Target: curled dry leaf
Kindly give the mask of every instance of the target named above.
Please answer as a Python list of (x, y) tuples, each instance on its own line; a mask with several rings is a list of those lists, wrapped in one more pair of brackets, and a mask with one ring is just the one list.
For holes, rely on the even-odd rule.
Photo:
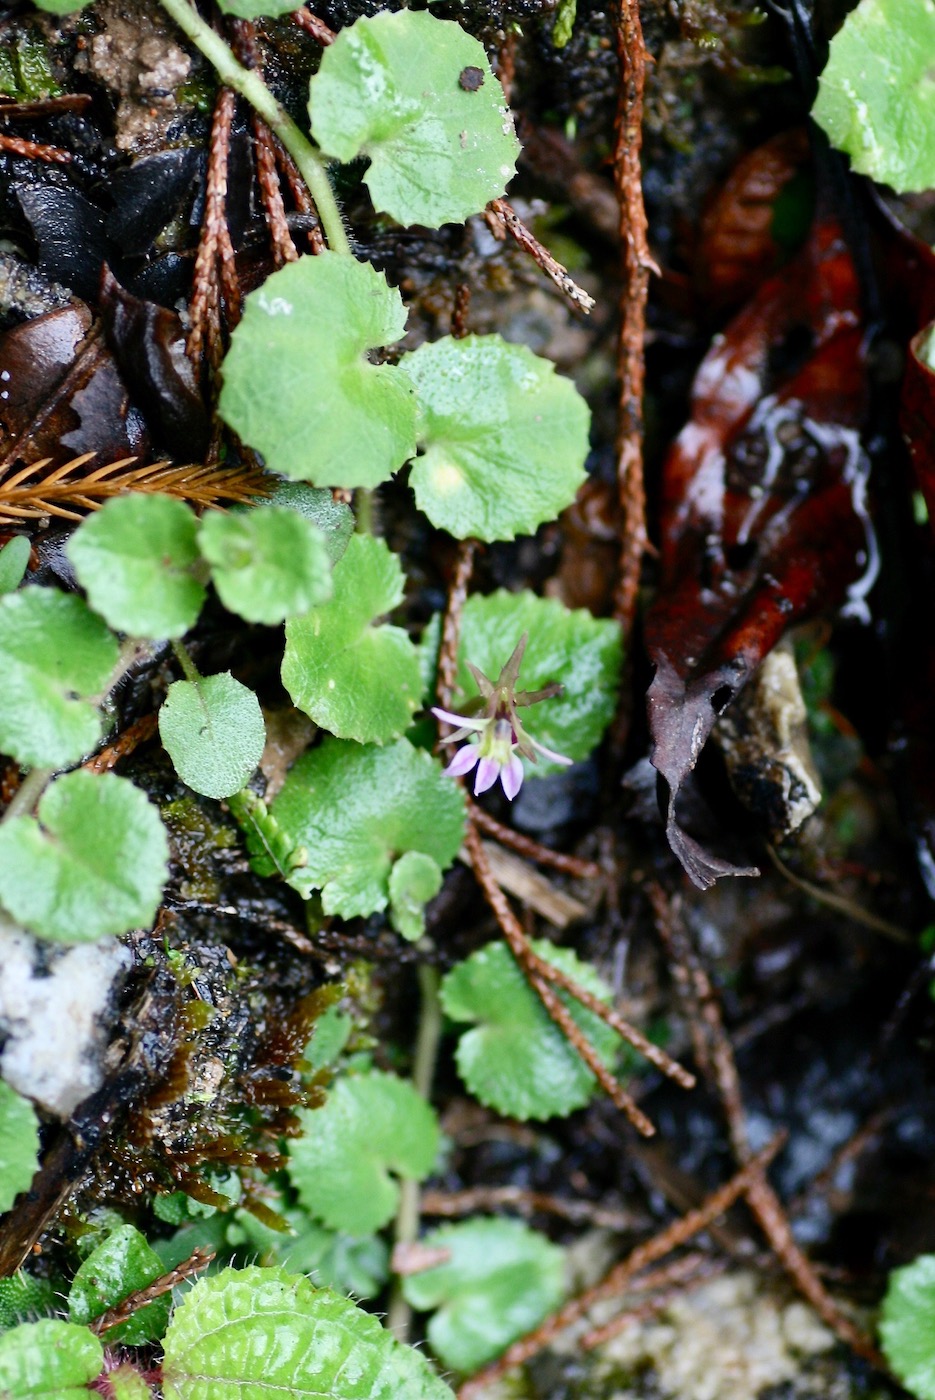
[(867, 467), (859, 436), (866, 390), (857, 276), (837, 223), (819, 222), (799, 257), (767, 283), (713, 344), (695, 379), (691, 418), (670, 451), (664, 470), (660, 591), (647, 619), (647, 646), (657, 670), (648, 694), (653, 764), (659, 772), (669, 843), (695, 885), (707, 889), (720, 875), (756, 873), (708, 853), (677, 824), (674, 807), (679, 788), (693, 768), (718, 717), (787, 629), (815, 611), (848, 602), (848, 610), (859, 615), (876, 569), (876, 549), (863, 504)]

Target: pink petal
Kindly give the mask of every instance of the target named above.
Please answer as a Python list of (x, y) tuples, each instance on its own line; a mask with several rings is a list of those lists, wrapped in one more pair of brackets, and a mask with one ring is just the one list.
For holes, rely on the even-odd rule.
[(534, 749), (548, 759), (563, 765), (572, 765), (574, 760), (566, 756), (560, 754), (548, 748), (535, 740), (527, 733), (526, 737)]
[(511, 758), (509, 764), (504, 767), (501, 772), (501, 779), (503, 790), (508, 799), (512, 801), (517, 795), (522, 785), (524, 773), (522, 762), (518, 755), (514, 754)]
[(444, 721), (469, 730), (476, 731), (482, 730), (485, 726), (487, 721), (480, 721), (435, 707), (431, 707), (431, 712), (435, 717)]
[(479, 749), (477, 745), (469, 744), (461, 748), (454, 756), (450, 764), (444, 771), (444, 776), (459, 777), (471, 771), (477, 763), (479, 756)]
[(474, 790), (476, 796), (493, 787), (500, 773), (500, 767), (496, 760), (488, 757), (483, 757), (478, 764)]

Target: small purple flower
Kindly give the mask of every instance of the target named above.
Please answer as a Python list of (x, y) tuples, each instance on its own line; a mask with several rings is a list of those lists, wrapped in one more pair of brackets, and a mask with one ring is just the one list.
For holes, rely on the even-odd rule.
[(554, 683), (537, 692), (517, 692), (515, 688), (529, 634), (524, 634), (494, 683), (469, 662), (469, 668), (478, 686), (480, 696), (466, 707), (474, 713), (458, 714), (435, 707), (431, 712), (439, 719), (458, 727), (442, 743), (458, 743), (465, 739), (469, 741), (454, 756), (445, 773), (453, 777), (463, 777), (475, 769), (474, 791), (477, 796), (492, 787), (499, 777), (506, 796), (512, 801), (517, 795), (523, 782), (522, 756), (536, 763), (538, 753), (557, 763), (570, 764), (572, 760), (549, 749), (531, 737), (524, 729), (516, 713), (517, 706), (527, 706), (560, 694), (563, 687)]

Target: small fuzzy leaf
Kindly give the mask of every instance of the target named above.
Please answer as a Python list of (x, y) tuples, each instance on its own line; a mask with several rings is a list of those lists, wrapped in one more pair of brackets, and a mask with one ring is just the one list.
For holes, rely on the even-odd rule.
[(450, 1251), (450, 1261), (403, 1279), (404, 1296), (418, 1310), (437, 1309), (428, 1325), (429, 1343), (444, 1365), (462, 1373), (471, 1373), (499, 1355), (513, 1340), (531, 1330), (560, 1305), (564, 1292), (564, 1251), (520, 1221), (478, 1217), (462, 1224), (450, 1225), (430, 1232), (421, 1242), (426, 1248)]
[(935, 1254), (918, 1256), (912, 1263), (891, 1273), (882, 1311), (880, 1334), (884, 1354), (896, 1376), (918, 1400), (935, 1400)]
[(434, 1112), (410, 1083), (390, 1074), (373, 1071), (367, 1074), (341, 1078), (334, 1084), (323, 1107), (299, 1113), (305, 1135), (289, 1143), (289, 1175), (305, 1208), (328, 1226), (358, 1236), (378, 1230), (394, 1216), (400, 1192), (395, 1177), (423, 1180), (434, 1167), (439, 1147), (439, 1131)]
[(243, 1400), (404, 1400), (453, 1400), (451, 1390), (433, 1374), (423, 1355), (401, 1344), (372, 1317), (328, 1290), (317, 1290), (304, 1278), (276, 1268), (251, 1267), (241, 1270), (226, 1270), (197, 1282), (175, 1312), (164, 1340), (164, 1400), (221, 1400), (234, 1395)]
[(355, 1238), (311, 1221), (305, 1211), (283, 1207), (276, 1201), (275, 1207), (292, 1228), (288, 1234), (271, 1230), (245, 1211), (238, 1212), (237, 1227), (245, 1236), (255, 1259), (267, 1265), (277, 1265), (305, 1275), (318, 1287), (327, 1287), (345, 1295), (353, 1295), (356, 1299), (376, 1297), (389, 1278), (389, 1250), (385, 1240), (376, 1234)]
[(327, 251), (283, 266), (246, 298), (243, 318), (233, 333), (231, 348), (224, 362), (219, 409), (224, 419), (247, 444), (262, 453), (270, 470), (320, 486), (373, 487), (391, 476), (415, 451), (415, 403), (410, 382), (395, 365), (370, 363), (369, 352), (397, 341), (405, 331), (406, 312), (400, 296), (370, 264)]
[(301, 482), (282, 482), (267, 501), (259, 503), (257, 508), (275, 507), (289, 509), (317, 526), (324, 536), (329, 559), (333, 566), (342, 557), (353, 534), (355, 522), (354, 515), (349, 506), (334, 499), (332, 492), (328, 489), (311, 487)]
[(434, 524), (459, 538), (475, 537), (486, 541), (511, 540), (555, 518), (572, 501), (585, 477), (584, 464), (588, 449), (589, 409), (571, 381), (556, 374), (554, 365), (521, 345), (511, 344), (495, 334), (429, 342), (402, 358), (400, 366), (415, 386), (419, 411), (417, 433), (423, 452), (412, 465), (411, 482), (419, 506)]
[(197, 683), (184, 680), (171, 684), (159, 713), (159, 734), (179, 776), (193, 790), (211, 798), (226, 798), (243, 788), (256, 769), (262, 755), (266, 736), (262, 713), (255, 693), (226, 672), (199, 679)]
[(67, 943), (91, 941), (152, 924), (167, 874), (168, 843), (159, 815), (141, 790), (122, 777), (77, 771), (58, 778), (45, 792), (39, 804), (38, 819), (19, 815), (0, 827), (0, 901), (15, 919), (38, 936)]
[[(599, 742), (614, 713), (622, 656), (620, 632), (616, 622), (595, 618), (586, 610), (569, 610), (557, 600), (541, 598), (529, 591), (514, 593), (500, 590), (490, 595), (473, 595), (467, 600), (462, 617), (456, 684), (450, 708), (460, 714), (465, 703), (479, 694), (467, 662), (494, 680), (524, 632), (529, 634), (518, 681), (520, 690), (535, 691), (555, 682), (563, 685), (562, 695), (520, 710), (518, 715), (534, 740), (574, 760), (586, 757)], [(431, 656), (437, 655), (440, 628), (434, 619), (422, 643)], [(524, 764), (528, 778), (556, 771), (557, 765), (540, 757), (537, 765)]]
[[(145, 1287), (163, 1274), (163, 1264), (142, 1235), (133, 1225), (125, 1224), (112, 1231), (82, 1262), (72, 1281), (68, 1301), (70, 1319), (77, 1323), (88, 1323), (123, 1300), (132, 1292)], [(167, 1293), (134, 1313), (128, 1320), (105, 1334), (109, 1345), (118, 1341), (132, 1347), (161, 1339), (168, 1322), (172, 1295)]]
[(0, 1336), (0, 1395), (5, 1400), (88, 1400), (88, 1386), (101, 1374), (104, 1359), (101, 1342), (85, 1327), (53, 1319), (46, 1319), (16, 1327)]
[(11, 592), (19, 586), (25, 574), (30, 555), (30, 542), (27, 536), (13, 536), (0, 551), (0, 594)]
[(291, 616), (299, 615), (330, 597), (332, 589), (331, 568), (324, 534), (312, 521), (285, 507), (265, 506), (234, 514), (212, 512), (203, 518), (199, 532), (199, 545), (203, 556), (211, 566), (212, 581), (225, 608), (250, 622), (274, 625)]
[(88, 516), (69, 539), (66, 551), (93, 608), (115, 629), (136, 637), (179, 638), (195, 624), (205, 598), (205, 590), (194, 571), (198, 561), (196, 516), (182, 501), (158, 494), (133, 493), (108, 501), (98, 513)]
[(382, 743), (400, 736), (408, 727), (420, 700), (422, 685), (418, 652), (402, 629), (390, 625), (373, 626), (375, 621), (398, 605), (403, 595), (403, 573), (398, 559), (382, 540), (357, 534), (334, 570), (334, 596), (330, 601), (287, 623), (282, 679), (296, 706), (333, 734), (363, 743)]
[(107, 1372), (107, 1381), (113, 1400), (151, 1400), (153, 1392), (140, 1372), (131, 1363), (124, 1363)]
[(361, 18), (341, 32), (323, 54), (320, 67), (309, 88), (313, 136), (326, 154), (346, 162), (364, 153), (372, 159), (365, 177), (375, 208), (402, 223), (437, 227), (446, 222), (462, 222), (502, 194), (514, 173), (519, 147), (501, 85), (492, 73), (483, 46), (452, 21), (440, 20), (424, 12), (404, 11)]
[(55, 1289), (49, 1280), (36, 1278), (21, 1271), (0, 1279), (0, 1333), (27, 1320), (34, 1319), (37, 1314), (56, 1312), (58, 1302)]
[(849, 154), (853, 169), (904, 192), (923, 191), (935, 186), (935, 84), (932, 79), (932, 56), (935, 51), (935, 0), (861, 0), (831, 42), (829, 60), (821, 76), (817, 98), (812, 115), (835, 146)]
[[(588, 1103), (595, 1088), (594, 1076), (545, 1011), (505, 943), (494, 941), (454, 967), (442, 981), (441, 998), (444, 1011), (454, 1021), (474, 1023), (474, 1028), (460, 1035), (456, 1056), (458, 1071), (470, 1091), (485, 1105), (522, 1121), (566, 1115)], [(579, 960), (574, 953), (543, 940), (532, 942), (536, 952), (609, 1004), (611, 992), (591, 966)], [(561, 999), (608, 1067), (613, 1067), (620, 1041), (613, 1030), (562, 991)]]
[(33, 1105), (4, 1082), (0, 1080), (0, 1215), (9, 1210), (18, 1194), (28, 1189), (38, 1168), (39, 1137), (37, 1116)]
[(414, 942), (421, 938), (425, 931), (424, 907), (440, 890), (443, 878), (441, 869), (431, 857), (421, 852), (408, 851), (393, 865), (389, 878), (390, 918), (395, 929), (405, 938)]
[(119, 657), (116, 641), (105, 626), (78, 597), (49, 588), (29, 587), (0, 597), (0, 667), (3, 677), (0, 687), (0, 751), (27, 765), (62, 766), (78, 761), (94, 748), (101, 735), (101, 718), (97, 708), (86, 699), (103, 689)]
[(306, 863), (293, 871), (288, 881), (305, 894), (314, 889), (322, 890), (323, 910), (349, 918), (385, 910), (389, 897), (389, 879), (393, 863), (410, 850), (429, 855), (443, 871), (450, 865), (459, 850), (464, 830), (464, 798), (457, 786), (445, 777), (434, 758), (403, 740), (383, 748), (329, 738), (299, 758), (272, 806), (272, 813), (293, 849), (305, 847)]

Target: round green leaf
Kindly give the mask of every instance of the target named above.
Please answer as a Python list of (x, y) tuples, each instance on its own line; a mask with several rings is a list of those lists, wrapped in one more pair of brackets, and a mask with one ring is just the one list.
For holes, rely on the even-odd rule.
[(289, 509), (317, 526), (324, 536), (329, 559), (333, 566), (342, 556), (354, 531), (355, 517), (349, 506), (334, 499), (332, 492), (328, 489), (311, 487), (304, 483), (282, 481), (268, 500), (259, 504), (258, 508), (276, 507)]
[(242, 1270), (229, 1269), (197, 1282), (174, 1313), (164, 1341), (163, 1392), (166, 1400), (285, 1400), (411, 1400), (454, 1400), (450, 1389), (433, 1374), (423, 1355), (401, 1344), (372, 1317), (328, 1290), (316, 1290), (306, 1279), (277, 1268), (250, 1267)]
[(382, 540), (358, 534), (352, 538), (344, 555), (334, 569), (334, 595), (330, 601), (287, 623), (282, 679), (296, 706), (333, 734), (363, 743), (381, 743), (400, 736), (408, 727), (420, 701), (422, 684), (418, 653), (404, 630), (390, 625), (373, 626), (374, 621), (397, 606), (403, 597), (403, 574), (398, 559)]
[(388, 903), (391, 866), (407, 851), (424, 852), (444, 871), (459, 851), (464, 829), (464, 797), (457, 785), (444, 777), (438, 762), (403, 739), (383, 748), (329, 738), (305, 754), (294, 765), (272, 807), (273, 815), (294, 847), (306, 847), (307, 863), (292, 873), (289, 881), (304, 892), (321, 889), (325, 912), (348, 918), (382, 911)]
[(18, 1194), (28, 1189), (38, 1167), (39, 1134), (37, 1116), (33, 1105), (4, 1082), (0, 1080), (0, 1215), (9, 1210)]
[[(309, 91), (313, 135), (324, 153), (347, 163), (362, 153), (372, 159), (365, 178), (375, 207), (401, 222), (437, 227), (446, 222), (462, 222), (503, 194), (514, 173), (519, 147), (501, 85), (492, 73), (483, 46), (452, 21), (440, 20), (425, 12), (404, 11), (361, 18), (340, 33), (324, 54)], [(479, 82), (476, 74), (465, 80), (465, 70), (479, 70)]]
[(342, 1078), (335, 1083), (323, 1108), (300, 1112), (304, 1135), (289, 1142), (289, 1176), (307, 1210), (331, 1228), (362, 1236), (381, 1228), (395, 1215), (400, 1192), (395, 1177), (423, 1180), (434, 1168), (439, 1146), (439, 1131), (435, 1113), (410, 1083), (390, 1074), (374, 1072)]
[[(457, 1068), (468, 1089), (483, 1104), (522, 1121), (566, 1115), (589, 1102), (597, 1082), (578, 1054), (548, 1015), (504, 942), (492, 942), (455, 967), (444, 978), (441, 990), (442, 1007), (451, 1020), (474, 1022), (474, 1028), (461, 1035), (456, 1054)], [(590, 965), (580, 961), (573, 952), (542, 940), (532, 943), (536, 952), (609, 1004), (612, 993)], [(558, 994), (607, 1066), (612, 1068), (620, 1042), (614, 1031), (564, 992)]]
[(932, 58), (935, 48), (935, 0), (861, 0), (831, 42), (829, 60), (822, 74), (812, 115), (834, 144), (850, 156), (853, 168), (902, 192), (923, 191), (935, 186), (935, 85)]
[(390, 913), (391, 922), (401, 935), (411, 941), (417, 941), (425, 932), (424, 906), (440, 891), (443, 876), (438, 864), (429, 856), (421, 852), (408, 851), (393, 865), (389, 879)]
[(7, 1400), (88, 1400), (88, 1385), (97, 1379), (103, 1368), (103, 1351), (100, 1341), (85, 1327), (53, 1319), (46, 1319), (38, 1322), (21, 1324), (0, 1336), (0, 1394)]
[[(111, 1231), (80, 1265), (72, 1281), (68, 1301), (71, 1320), (78, 1323), (88, 1323), (125, 1299), (129, 1294), (147, 1286), (164, 1273), (163, 1264), (141, 1233), (133, 1225), (125, 1224)], [(107, 1332), (108, 1345), (119, 1342), (132, 1346), (147, 1344), (162, 1337), (169, 1319), (172, 1294), (168, 1293), (137, 1310), (126, 1322)]]
[[(450, 708), (459, 714), (467, 701), (479, 693), (466, 663), (470, 662), (488, 677), (496, 677), (525, 631), (529, 636), (519, 676), (519, 689), (533, 692), (555, 681), (564, 687), (562, 695), (520, 710), (519, 717), (533, 739), (574, 760), (585, 758), (599, 742), (614, 713), (622, 659), (620, 629), (614, 621), (594, 618), (587, 610), (569, 610), (557, 600), (540, 598), (528, 590), (513, 594), (501, 589), (490, 595), (472, 595), (467, 601), (462, 616), (456, 683)], [(541, 758), (535, 766), (524, 762), (527, 777), (542, 776), (557, 770), (557, 765)], [(423, 645), (434, 656), (437, 652), (440, 629), (437, 623), (427, 633)]]
[(472, 1373), (501, 1353), (512, 1341), (531, 1330), (560, 1305), (564, 1294), (564, 1251), (518, 1220), (477, 1217), (465, 1223), (451, 1225), (432, 1231), (420, 1242), (428, 1249), (443, 1249), (450, 1252), (449, 1262), (406, 1277), (403, 1281), (404, 1296), (418, 1310), (436, 1309), (427, 1329), (433, 1351), (444, 1364), (462, 1373)]
[(197, 521), (192, 511), (180, 500), (156, 494), (134, 493), (108, 501), (99, 512), (86, 518), (71, 537), (65, 549), (93, 608), (104, 617), (110, 626), (131, 636), (155, 638), (179, 638), (195, 624), (205, 597), (205, 589), (193, 571), (198, 562)]
[(203, 518), (199, 532), (199, 548), (211, 566), (212, 580), (224, 607), (250, 622), (275, 625), (290, 616), (304, 614), (312, 605), (324, 602), (332, 594), (331, 568), (324, 533), (308, 519), (286, 507), (266, 506), (235, 514), (212, 512)]
[(510, 540), (553, 519), (572, 502), (585, 476), (584, 463), (588, 451), (589, 409), (571, 381), (556, 374), (554, 365), (521, 345), (511, 344), (495, 334), (429, 342), (402, 359), (400, 366), (415, 386), (419, 408), (418, 435), (422, 452), (412, 466), (411, 481), (418, 505), (434, 524), (459, 538), (476, 537), (485, 541)]
[(233, 333), (231, 348), (224, 362), (220, 414), (242, 439), (263, 455), (270, 470), (321, 486), (376, 487), (415, 452), (415, 404), (409, 379), (395, 365), (370, 363), (369, 352), (397, 341), (405, 331), (406, 312), (399, 294), (373, 266), (327, 251), (283, 266), (246, 298), (243, 319)]
[(0, 597), (0, 668), (3, 678), (0, 687), (0, 750), (26, 765), (61, 766), (78, 761), (94, 748), (101, 735), (101, 718), (96, 706), (85, 699), (101, 691), (114, 669), (119, 651), (115, 640), (102, 621), (93, 615), (80, 598), (48, 588), (31, 587)]
[(11, 592), (19, 586), (25, 574), (30, 555), (30, 542), (28, 537), (20, 535), (9, 540), (0, 551), (0, 594)]
[(18, 922), (41, 937), (68, 943), (90, 941), (152, 924), (167, 874), (168, 843), (157, 811), (131, 781), (115, 776), (76, 771), (59, 778), (45, 792), (38, 807), (38, 819), (19, 815), (0, 827), (0, 902)]
[(171, 684), (159, 713), (159, 734), (180, 778), (195, 791), (212, 798), (226, 798), (243, 788), (256, 769), (262, 755), (266, 737), (264, 722), (257, 695), (225, 672), (200, 679), (197, 683), (184, 680)]
[(883, 1350), (895, 1375), (918, 1400), (935, 1400), (935, 1254), (920, 1255), (910, 1264), (891, 1273), (883, 1305), (880, 1332)]

